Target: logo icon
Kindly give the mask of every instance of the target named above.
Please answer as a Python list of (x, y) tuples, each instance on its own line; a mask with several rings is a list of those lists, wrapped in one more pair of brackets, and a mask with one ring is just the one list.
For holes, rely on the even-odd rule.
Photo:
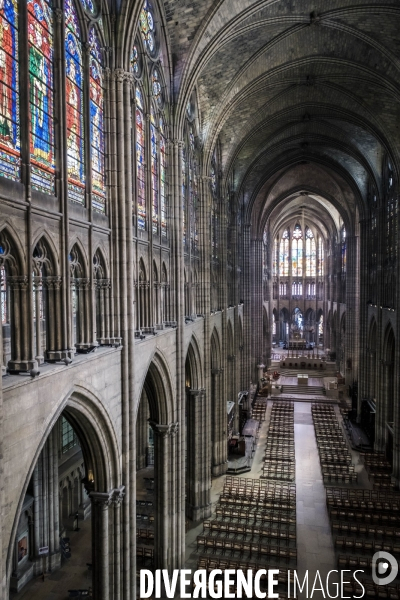
[(388, 552), (380, 551), (375, 553), (372, 559), (372, 576), (374, 583), (380, 586), (388, 585), (393, 582), (397, 575), (399, 570), (398, 563), (394, 556)]

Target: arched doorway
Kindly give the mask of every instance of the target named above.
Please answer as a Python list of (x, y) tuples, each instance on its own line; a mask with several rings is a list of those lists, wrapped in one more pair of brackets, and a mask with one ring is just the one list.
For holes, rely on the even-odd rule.
[[(118, 444), (108, 417), (95, 398), (89, 399), (77, 391), (66, 402), (63, 410), (54, 418), (37, 451), (26, 479), (14, 521), (8, 555), (7, 572), (11, 592), (18, 592), (34, 577), (44, 572), (53, 572), (59, 569), (67, 569), (71, 551), (79, 552), (82, 568), (77, 574), (75, 566), (73, 570), (79, 589), (92, 587), (94, 597), (104, 600), (114, 597), (121, 584), (121, 506), (126, 491), (120, 481)], [(79, 528), (85, 535), (81, 538), (73, 532)], [(114, 550), (118, 550), (117, 559), (111, 555)], [(59, 599), (65, 598), (65, 590)]]
[[(185, 425), (177, 420), (177, 411), (173, 405), (173, 395), (170, 376), (163, 357), (157, 353), (153, 357), (144, 379), (136, 414), (136, 426), (137, 438), (141, 437), (143, 448), (137, 448), (138, 456), (148, 457), (138, 465), (141, 469), (137, 470), (136, 512), (138, 533), (137, 548), (137, 565), (155, 569), (162, 568), (170, 571), (181, 567), (184, 558), (185, 504), (183, 489), (183, 475), (185, 467), (185, 456), (180, 429)], [(149, 453), (151, 445), (154, 449)], [(148, 460), (152, 454), (154, 459)]]
[(195, 522), (208, 517), (211, 513), (210, 495), (211, 483), (211, 418), (207, 403), (206, 392), (203, 386), (203, 376), (199, 349), (196, 339), (192, 337), (187, 351), (185, 365), (186, 415), (186, 513), (188, 518)]

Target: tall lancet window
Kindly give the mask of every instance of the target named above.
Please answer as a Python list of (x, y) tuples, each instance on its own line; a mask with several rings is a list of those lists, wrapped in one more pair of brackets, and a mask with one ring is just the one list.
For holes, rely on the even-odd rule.
[(67, 134), (67, 158), (68, 180), (68, 197), (73, 201), (84, 205), (85, 199), (85, 186), (86, 182), (85, 169), (84, 110), (84, 94), (83, 89), (84, 81), (81, 36), (77, 12), (73, 0), (65, 0), (65, 45), (66, 67), (66, 90)]
[(28, 10), (29, 95), (31, 180), (32, 187), (40, 191), (53, 194), (55, 190), (54, 126), (53, 85), (53, 57), (54, 53), (53, 40), (53, 30), (52, 7), (50, 3), (45, 0), (28, 0), (27, 4)]
[(289, 229), (286, 229), (283, 233), (280, 243), (279, 260), (279, 272), (281, 276), (289, 276), (289, 240), (290, 236)]
[(135, 113), (136, 123), (136, 160), (137, 182), (137, 222), (139, 230), (146, 230), (146, 203), (145, 180), (145, 130), (143, 110), (143, 100), (141, 91), (137, 88), (136, 91), (136, 109)]
[(157, 235), (159, 227), (159, 196), (158, 173), (158, 141), (157, 120), (153, 105), (151, 108), (150, 131), (151, 155), (151, 179), (152, 201), (152, 222), (153, 234)]
[(91, 27), (89, 34), (90, 56), (90, 133), (91, 155), (92, 187), (92, 205), (94, 209), (104, 213), (105, 209), (105, 201), (106, 197), (105, 182), (105, 152), (104, 129), (104, 101), (102, 57), (102, 52), (98, 36), (94, 27)]
[(321, 237), (319, 237), (318, 246), (319, 249), (318, 254), (318, 276), (324, 276), (324, 246), (323, 241)]
[(187, 181), (186, 166), (187, 162), (186, 158), (186, 149), (184, 146), (182, 149), (181, 167), (182, 187), (182, 222), (183, 244), (186, 248), (187, 234), (187, 218), (186, 214), (187, 204), (186, 200), (187, 190)]
[(346, 237), (346, 230), (344, 226), (343, 226), (341, 230), (341, 269), (342, 273), (346, 274), (346, 260), (347, 256)]
[(166, 149), (166, 138), (165, 140), (166, 131), (164, 119), (160, 116), (159, 125), (160, 155), (160, 202), (161, 224), (161, 233), (163, 237), (167, 237), (167, 223), (166, 190), (166, 174), (167, 170)]
[(309, 227), (306, 227), (305, 233), (306, 241), (306, 276), (316, 276), (316, 246), (315, 239), (313, 233)]
[(0, 175), (18, 181), (20, 177), (20, 137), (19, 114), (19, 93), (18, 89), (19, 83), (18, 40), (18, 4), (17, 0), (4, 1), (0, 3)]
[(303, 276), (303, 236), (301, 228), (297, 222), (294, 229), (292, 239), (292, 276)]

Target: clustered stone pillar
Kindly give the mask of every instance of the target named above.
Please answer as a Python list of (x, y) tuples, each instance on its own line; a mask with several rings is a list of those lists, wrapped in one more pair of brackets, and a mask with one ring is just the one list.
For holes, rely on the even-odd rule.
[(212, 370), (211, 386), (212, 402), (216, 403), (213, 411), (214, 419), (212, 423), (212, 476), (218, 476), (223, 475), (227, 469), (227, 403), (222, 391), (223, 387), (223, 368)]
[(92, 549), (93, 571), (93, 597), (99, 600), (107, 600), (120, 597), (121, 583), (121, 508), (125, 495), (125, 486), (120, 487), (106, 492), (91, 491), (89, 495), (92, 503), (91, 515), (92, 519)]
[(137, 417), (136, 432), (136, 466), (137, 470), (144, 469), (147, 465), (147, 458), (149, 434), (149, 407), (146, 392), (143, 390), (141, 399), (139, 405)]
[[(58, 478), (58, 431), (55, 426), (51, 432), (40, 454), (33, 473), (34, 514), (33, 523), (33, 539), (31, 543), (31, 559), (35, 564), (35, 574), (39, 574), (43, 570), (53, 570), (61, 565), (60, 544), (60, 532)], [(49, 547), (49, 554), (43, 558), (39, 556), (39, 548)]]
[(206, 394), (204, 389), (196, 390), (191, 389), (187, 391), (187, 434), (188, 438), (187, 442), (187, 515), (195, 522), (199, 521), (210, 516), (211, 512), (210, 493), (211, 484), (210, 461), (210, 433), (207, 426), (207, 409)]
[(29, 282), (27, 276), (8, 276), (7, 281), (11, 294), (11, 300), (13, 315), (11, 335), (12, 343), (11, 349), (12, 353), (11, 359), (8, 364), (9, 371), (12, 373), (18, 373), (21, 371), (28, 371), (37, 368), (37, 362), (33, 357), (33, 346), (31, 338), (31, 330), (28, 306)]
[(175, 569), (181, 568), (180, 541), (178, 533), (178, 526), (180, 517), (175, 485), (178, 476), (177, 469), (179, 464), (176, 450), (179, 440), (178, 431), (179, 423), (161, 424), (149, 421), (154, 433), (154, 441), (155, 463), (154, 469), (155, 491), (155, 538), (156, 542), (154, 550), (154, 568), (159, 569), (167, 569), (170, 573)]

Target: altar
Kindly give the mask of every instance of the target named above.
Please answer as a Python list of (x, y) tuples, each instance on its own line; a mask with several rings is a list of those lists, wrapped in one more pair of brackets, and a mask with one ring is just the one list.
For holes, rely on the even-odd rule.
[(300, 387), (300, 385), (304, 385), (308, 386), (308, 374), (304, 373), (300, 374), (297, 374), (297, 383)]

